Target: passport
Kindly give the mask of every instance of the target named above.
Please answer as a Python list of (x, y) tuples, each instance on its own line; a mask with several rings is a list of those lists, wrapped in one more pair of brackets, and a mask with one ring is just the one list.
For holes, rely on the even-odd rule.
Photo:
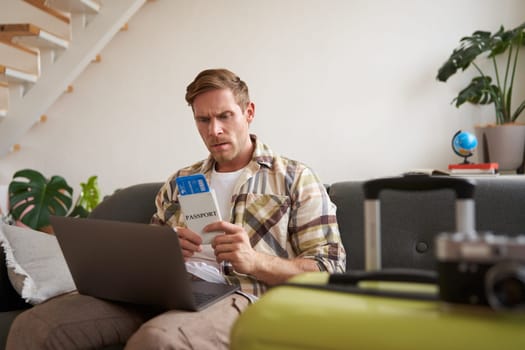
[(210, 188), (203, 173), (175, 178), (179, 192), (178, 198), (184, 219), (188, 228), (197, 233), (203, 238), (203, 244), (210, 244), (214, 237), (218, 234), (222, 234), (222, 232), (203, 232), (204, 226), (214, 222), (222, 220), (214, 190)]

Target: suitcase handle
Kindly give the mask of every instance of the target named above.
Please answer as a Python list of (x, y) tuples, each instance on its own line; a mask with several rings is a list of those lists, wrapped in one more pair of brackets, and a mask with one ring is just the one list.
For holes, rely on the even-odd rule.
[(361, 281), (409, 282), (416, 283), (432, 284), (435, 285), (437, 281), (437, 275), (436, 271), (411, 269), (385, 269), (376, 271), (350, 271), (345, 273), (331, 274), (327, 284), (296, 283), (288, 282), (281, 285), (282, 286), (294, 287), (335, 292), (340, 292), (358, 295), (398, 298), (412, 300), (421, 300), (434, 301), (438, 300), (438, 293), (395, 290), (361, 287), (356, 284)]
[(379, 195), (382, 190), (386, 189), (408, 191), (423, 191), (445, 189), (450, 189), (454, 190), (458, 199), (474, 199), (474, 194), (475, 184), (473, 180), (462, 178), (446, 176), (412, 175), (407, 175), (398, 177), (382, 178), (366, 181), (363, 186), (365, 199), (379, 199)]
[(376, 281), (399, 282), (424, 283), (429, 284), (437, 284), (437, 274), (435, 271), (410, 269), (382, 269), (384, 270), (370, 271), (351, 271), (346, 273), (330, 274), (329, 283), (333, 284), (356, 285), (362, 281)]
[(475, 232), (475, 204), (474, 199), (475, 181), (463, 178), (444, 176), (419, 175), (407, 175), (398, 177), (382, 178), (367, 181), (363, 185), (365, 199), (364, 204), (365, 226), (365, 269), (368, 271), (381, 270), (381, 247), (380, 202), (379, 195), (382, 190), (387, 189), (406, 191), (426, 191), (442, 189), (451, 189), (455, 191), (456, 197), (456, 231), (470, 234)]

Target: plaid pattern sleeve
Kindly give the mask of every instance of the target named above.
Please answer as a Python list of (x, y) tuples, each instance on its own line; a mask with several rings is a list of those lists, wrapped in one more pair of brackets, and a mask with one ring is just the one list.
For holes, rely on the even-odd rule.
[(173, 187), (172, 189), (171, 184), (178, 175), (178, 172), (169, 178), (164, 184), (159, 191), (155, 199), (155, 203), (157, 211), (153, 216), (150, 223), (161, 225), (167, 225), (171, 224), (172, 227), (179, 226), (177, 220), (175, 220), (180, 213), (180, 207), (177, 202), (173, 199), (177, 197)]
[(345, 271), (346, 263), (346, 253), (342, 244), (336, 217), (336, 207), (331, 201), (324, 186), (316, 175), (306, 167), (298, 176), (293, 193), (293, 203), (291, 207), (291, 219), (288, 228), (292, 246), (298, 257), (315, 259), (321, 269), (332, 273)]

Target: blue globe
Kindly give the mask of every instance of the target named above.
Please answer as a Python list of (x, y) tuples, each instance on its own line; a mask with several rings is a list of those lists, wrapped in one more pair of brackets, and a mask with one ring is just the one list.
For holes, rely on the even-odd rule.
[(471, 157), (478, 144), (478, 141), (475, 135), (469, 132), (459, 130), (454, 136), (452, 140), (452, 147), (455, 153), (459, 156), (464, 157)]

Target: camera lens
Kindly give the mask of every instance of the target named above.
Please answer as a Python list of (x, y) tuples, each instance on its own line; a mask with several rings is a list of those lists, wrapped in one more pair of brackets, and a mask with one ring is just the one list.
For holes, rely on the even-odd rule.
[(485, 284), (486, 294), (489, 305), (495, 309), (506, 309), (511, 310), (525, 308), (525, 266), (519, 264), (515, 262), (502, 262), (491, 267), (487, 272), (485, 280)]

